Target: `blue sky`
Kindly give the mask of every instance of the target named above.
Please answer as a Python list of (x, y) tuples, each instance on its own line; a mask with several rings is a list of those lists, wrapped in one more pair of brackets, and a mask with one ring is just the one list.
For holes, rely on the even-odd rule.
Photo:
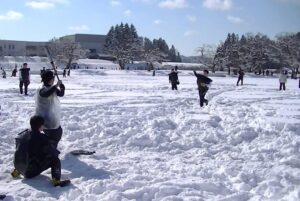
[(277, 34), (284, 32), (300, 32), (300, 0), (0, 0), (0, 39), (14, 40), (46, 41), (52, 38), (75, 33), (106, 34), (112, 25), (120, 24), (121, 22), (134, 24), (138, 32), (139, 36), (144, 36), (151, 39), (160, 37), (164, 38), (169, 45), (174, 44), (181, 54), (188, 56), (196, 55), (196, 48), (204, 44), (217, 44), (226, 37), (228, 32), (234, 32), (240, 35), (249, 32), (266, 34), (272, 38)]

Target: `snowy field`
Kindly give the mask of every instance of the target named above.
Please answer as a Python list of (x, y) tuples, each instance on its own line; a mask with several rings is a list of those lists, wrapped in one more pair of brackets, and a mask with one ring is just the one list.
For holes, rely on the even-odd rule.
[[(29, 119), (34, 113), (34, 99), (35, 91), (41, 83), (38, 75), (33, 74), (28, 97), (18, 94), (18, 78), (0, 79), (0, 98), (1, 102), (0, 129), (0, 194), (7, 194), (5, 200), (30, 201), (50, 200), (97, 201), (126, 201), (130, 200), (145, 201), (155, 200), (172, 201), (288, 201), (300, 200), (300, 93), (297, 80), (288, 80), (286, 91), (278, 91), (278, 78), (254, 78), (246, 75), (243, 86), (235, 87), (237, 77), (212, 77), (213, 83), (208, 93), (209, 105), (200, 109), (195, 77), (189, 72), (181, 72), (179, 76), (180, 82), (179, 91), (172, 91), (168, 82), (167, 72), (157, 71), (157, 76), (153, 77), (151, 72), (141, 71), (121, 71), (79, 70), (71, 72), (71, 76), (63, 79), (66, 89), (66, 96), (61, 98), (63, 137), (58, 147), (61, 152), (62, 169), (62, 178), (71, 178), (72, 185), (62, 188), (52, 186), (49, 181), (51, 171), (45, 171), (42, 175), (29, 180), (11, 178), (10, 173), (13, 168), (13, 155), (15, 148), (14, 137), (21, 131), (29, 126)], [(77, 157), (69, 154), (71, 150), (79, 148), (97, 151), (94, 155)]]

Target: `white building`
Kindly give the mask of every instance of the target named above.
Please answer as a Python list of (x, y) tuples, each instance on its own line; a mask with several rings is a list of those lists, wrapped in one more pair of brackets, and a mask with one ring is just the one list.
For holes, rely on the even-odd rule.
[(0, 56), (46, 56), (46, 54), (44, 48), (47, 43), (48, 42), (34, 42), (24, 41), (4, 40), (0, 40)]

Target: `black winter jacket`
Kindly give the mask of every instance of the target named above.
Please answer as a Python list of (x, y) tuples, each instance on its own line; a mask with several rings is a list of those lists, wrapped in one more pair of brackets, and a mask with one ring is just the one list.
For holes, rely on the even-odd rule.
[(21, 77), (22, 81), (24, 82), (28, 82), (30, 78), (29, 75), (30, 68), (22, 68), (20, 69)]
[(55, 92), (56, 92), (57, 96), (62, 97), (64, 96), (65, 88), (66, 87), (62, 84), (61, 83), (60, 88), (59, 90), (55, 85), (51, 86), (49, 85), (45, 85), (39, 92), (40, 96), (43, 97), (48, 97)]
[(171, 72), (169, 75), (169, 81), (173, 84), (177, 84), (178, 80), (178, 73), (176, 72)]
[(42, 165), (47, 158), (55, 157), (59, 157), (58, 156), (60, 152), (50, 143), (50, 141), (49, 137), (44, 134), (40, 133), (36, 131), (31, 131), (30, 136), (31, 134), (31, 137), (28, 146), (29, 162), (28, 171), (33, 165), (34, 167), (39, 166), (37, 167), (42, 166)]

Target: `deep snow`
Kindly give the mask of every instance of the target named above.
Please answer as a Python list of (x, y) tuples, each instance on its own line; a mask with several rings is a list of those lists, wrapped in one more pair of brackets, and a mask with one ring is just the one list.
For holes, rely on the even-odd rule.
[[(63, 78), (66, 89), (66, 96), (61, 98), (63, 137), (59, 145), (62, 163), (62, 178), (71, 178), (73, 185), (62, 188), (53, 188), (49, 182), (50, 170), (33, 179), (12, 179), (10, 173), (13, 168), (14, 138), (16, 134), (29, 126), (29, 118), (34, 112), (34, 94), (40, 83), (40, 77), (33, 74), (28, 97), (18, 94), (18, 78), (0, 79), (1, 114), (0, 119), (0, 193), (9, 196), (4, 200), (101, 200), (105, 201), (122, 200), (141, 200), (188, 201), (209, 200), (213, 201), (300, 200), (300, 94), (297, 80), (288, 80), (286, 91), (278, 91), (278, 78), (260, 78), (245, 76), (244, 86), (235, 87), (237, 77), (212, 77), (214, 83), (208, 93), (209, 105), (200, 109), (195, 77), (189, 72), (180, 72), (179, 76), (180, 82), (179, 91), (171, 91), (166, 71), (157, 71), (154, 78), (151, 72), (141, 71), (85, 70), (72, 70), (71, 77)], [(69, 154), (70, 151), (79, 148), (95, 150), (96, 155), (75, 157)]]

